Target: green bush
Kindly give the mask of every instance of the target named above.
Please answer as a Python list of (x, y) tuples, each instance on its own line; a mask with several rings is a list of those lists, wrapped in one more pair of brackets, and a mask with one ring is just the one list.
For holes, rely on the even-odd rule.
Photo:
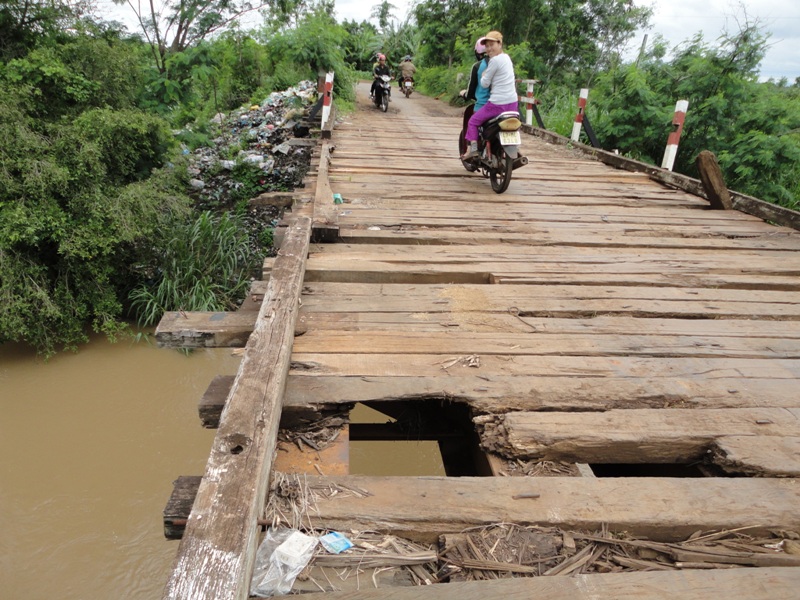
[(252, 250), (241, 217), (231, 213), (215, 216), (209, 212), (203, 212), (195, 221), (185, 225), (179, 225), (158, 240), (162, 259), (152, 269), (150, 280), (137, 286), (130, 294), (131, 306), (138, 322), (144, 326), (156, 324), (166, 310), (206, 311), (233, 310), (249, 288), (251, 278), (260, 262), (261, 255)]

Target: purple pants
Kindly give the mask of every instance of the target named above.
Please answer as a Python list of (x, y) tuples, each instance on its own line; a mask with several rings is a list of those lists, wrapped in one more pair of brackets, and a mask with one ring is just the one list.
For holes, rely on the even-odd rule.
[(471, 116), (469, 120), (465, 137), (467, 141), (477, 141), (479, 136), (478, 133), (478, 127), (488, 120), (506, 111), (518, 111), (518, 105), (516, 102), (502, 105), (497, 105), (489, 102)]

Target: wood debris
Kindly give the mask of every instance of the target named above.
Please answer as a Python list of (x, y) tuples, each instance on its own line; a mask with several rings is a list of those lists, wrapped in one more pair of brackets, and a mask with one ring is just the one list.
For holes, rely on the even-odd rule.
[(343, 426), (349, 422), (348, 414), (344, 413), (326, 417), (309, 423), (301, 427), (280, 430), (278, 436), (281, 441), (296, 444), (301, 451), (308, 449), (315, 451), (322, 450), (335, 441), (339, 435)]
[(800, 566), (800, 556), (791, 553), (789, 548), (794, 549), (794, 532), (775, 532), (773, 537), (752, 537), (741, 531), (727, 531), (698, 534), (681, 543), (663, 543), (612, 535), (605, 531), (593, 534), (565, 531), (554, 528), (524, 527), (513, 524), (499, 524), (440, 537), (440, 560), (451, 568), (451, 581), (468, 581), (515, 577), (548, 576), (635, 571), (755, 567)]

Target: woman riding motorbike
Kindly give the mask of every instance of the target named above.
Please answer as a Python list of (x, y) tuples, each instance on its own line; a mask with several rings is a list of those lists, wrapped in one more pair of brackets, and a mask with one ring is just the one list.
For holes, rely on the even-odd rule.
[(491, 31), (478, 41), (484, 45), (490, 60), (480, 79), (480, 88), (490, 89), (489, 101), (480, 110), (476, 110), (468, 122), (466, 136), (469, 146), (467, 152), (461, 156), (461, 160), (469, 160), (479, 155), (478, 142), (478, 127), (489, 119), (507, 111), (517, 111), (518, 101), (513, 64), (509, 56), (503, 52), (502, 39), (502, 33), (495, 31)]

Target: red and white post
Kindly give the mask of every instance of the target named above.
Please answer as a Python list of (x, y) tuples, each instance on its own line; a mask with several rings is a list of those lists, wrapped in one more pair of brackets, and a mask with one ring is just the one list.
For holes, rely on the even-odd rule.
[(328, 72), (325, 78), (322, 116), (321, 117), (321, 129), (324, 129), (327, 122), (330, 117), (332, 97), (332, 93), (334, 76), (334, 72)]
[(583, 88), (580, 92), (578, 107), (578, 112), (576, 115), (572, 131), (571, 140), (575, 142), (579, 141), (588, 97), (589, 90), (587, 88)]
[(534, 96), (534, 84), (538, 82), (537, 80), (521, 80), (522, 83), (526, 84), (526, 95), (524, 98), (520, 98), (520, 101), (525, 104), (526, 110), (526, 124), (529, 126), (533, 126), (533, 108), (536, 103), (536, 100)]
[(673, 129), (668, 138), (667, 144), (661, 166), (664, 169), (672, 171), (677, 153), (679, 140), (683, 127), (688, 106), (688, 100), (679, 100), (676, 104), (674, 117), (672, 123)]

